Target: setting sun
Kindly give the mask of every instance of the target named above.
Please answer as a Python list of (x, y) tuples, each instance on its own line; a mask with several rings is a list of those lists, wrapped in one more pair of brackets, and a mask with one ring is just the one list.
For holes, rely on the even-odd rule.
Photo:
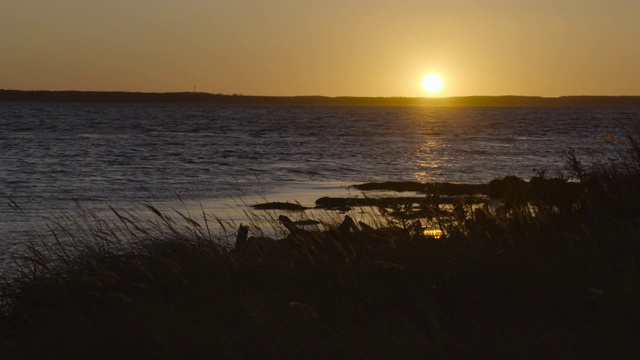
[(442, 78), (439, 76), (435, 74), (431, 74), (424, 78), (422, 82), (422, 85), (425, 90), (432, 93), (437, 92), (441, 90), (444, 84)]

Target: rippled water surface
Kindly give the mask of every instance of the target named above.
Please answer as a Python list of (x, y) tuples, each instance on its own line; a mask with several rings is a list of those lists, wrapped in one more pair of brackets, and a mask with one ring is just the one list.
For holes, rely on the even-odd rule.
[[(569, 146), (581, 151), (596, 150), (604, 145), (598, 138), (608, 132), (616, 132), (618, 120), (638, 119), (639, 108), (441, 108), (419, 107), (330, 107), (153, 105), (0, 103), (0, 193), (5, 199), (0, 209), (0, 248), (8, 248), (22, 241), (34, 218), (73, 208), (75, 200), (90, 208), (101, 208), (146, 202), (176, 204), (178, 195), (187, 202), (214, 203), (246, 193), (264, 195), (271, 199), (314, 191), (344, 189), (346, 185), (361, 182), (410, 180), (478, 183), (513, 174), (529, 179), (536, 169), (563, 169), (562, 151)], [(6, 204), (9, 198), (18, 204), (31, 220), (17, 214)]]

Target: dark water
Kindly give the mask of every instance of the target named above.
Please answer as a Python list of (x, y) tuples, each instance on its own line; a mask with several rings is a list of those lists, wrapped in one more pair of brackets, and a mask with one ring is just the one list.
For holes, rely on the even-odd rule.
[[(5, 200), (0, 207), (0, 252), (23, 242), (29, 227), (42, 225), (32, 219), (74, 208), (74, 200), (89, 208), (104, 208), (108, 205), (125, 206), (143, 202), (177, 204), (177, 194), (186, 201), (214, 203), (246, 193), (263, 195), (273, 199), (314, 189), (336, 190), (358, 182), (411, 180), (479, 183), (508, 175), (531, 178), (534, 169), (548, 168), (552, 171), (563, 168), (563, 150), (571, 146), (580, 152), (595, 151), (603, 146), (600, 136), (617, 130), (617, 120), (640, 119), (640, 108), (440, 108), (418, 107), (245, 107), (215, 106), (0, 103), (0, 193)], [(7, 198), (16, 202), (30, 216), (28, 221), (11, 210)]]

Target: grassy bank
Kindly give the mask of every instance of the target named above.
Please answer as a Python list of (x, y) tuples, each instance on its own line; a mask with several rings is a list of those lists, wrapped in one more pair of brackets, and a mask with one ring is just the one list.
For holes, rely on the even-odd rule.
[[(501, 202), (496, 205), (483, 198), (463, 196), (454, 201), (435, 190), (424, 196), (429, 200), (409, 212), (405, 204), (379, 204), (387, 219), (372, 230), (360, 224), (355, 231), (337, 228), (326, 232), (284, 231), (279, 241), (256, 237), (248, 239), (250, 246), (234, 249), (235, 229), (228, 229), (227, 236), (212, 233), (206, 217), (175, 213), (171, 216), (148, 206), (155, 219), (150, 221), (116, 212), (118, 222), (110, 222), (85, 212), (60, 221), (50, 245), (26, 247), (16, 274), (5, 278), (0, 289), (0, 353), (11, 359), (32, 358), (385, 358), (545, 357), (624, 358), (640, 355), (640, 176), (640, 149), (637, 133), (623, 128), (618, 156), (582, 164), (574, 153), (568, 151), (569, 174), (551, 180), (541, 171), (527, 183), (511, 176), (492, 184)], [(418, 218), (422, 225), (442, 230), (439, 239), (420, 231), (414, 223)]]

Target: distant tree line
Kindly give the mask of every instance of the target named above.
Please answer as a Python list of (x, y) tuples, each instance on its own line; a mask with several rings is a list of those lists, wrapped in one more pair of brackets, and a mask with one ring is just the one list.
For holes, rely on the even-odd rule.
[(201, 92), (174, 92), (160, 93), (126, 92), (78, 91), (48, 91), (40, 90), (28, 91), (0, 89), (0, 101), (7, 102), (43, 102), (108, 103), (149, 103), (206, 104), (251, 105), (300, 105), (323, 106), (570, 106), (582, 107), (587, 106), (640, 106), (640, 96), (571, 96), (557, 97), (511, 96), (478, 96), (435, 98), (411, 97), (337, 97), (315, 96), (253, 96), (238, 94), (227, 95), (218, 93), (214, 94)]

